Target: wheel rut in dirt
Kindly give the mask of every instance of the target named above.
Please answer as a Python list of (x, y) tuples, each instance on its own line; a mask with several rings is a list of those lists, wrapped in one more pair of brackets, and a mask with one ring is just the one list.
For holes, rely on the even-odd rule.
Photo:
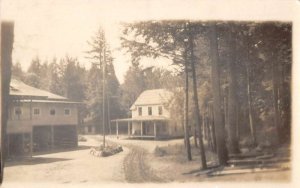
[(126, 181), (130, 183), (142, 183), (149, 182), (160, 183), (165, 182), (167, 181), (163, 179), (158, 176), (157, 175), (155, 171), (147, 164), (147, 156), (148, 154), (146, 150), (140, 147), (131, 145), (125, 145), (130, 149), (130, 153), (125, 157), (124, 162), (124, 168)]

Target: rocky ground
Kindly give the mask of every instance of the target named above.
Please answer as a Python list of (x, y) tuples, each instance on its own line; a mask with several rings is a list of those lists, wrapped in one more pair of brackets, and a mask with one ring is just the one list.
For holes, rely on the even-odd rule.
[(16, 183), (22, 186), (32, 182), (39, 183), (44, 183), (57, 184), (66, 186), (71, 185), (88, 185), (102, 183), (151, 183), (182, 182), (217, 182), (221, 181), (232, 182), (232, 181), (239, 182), (248, 181), (246, 182), (259, 181), (266, 182), (270, 181), (283, 182), (289, 182), (291, 174), (289, 161), (281, 164), (286, 166), (285, 170), (273, 171), (255, 171), (253, 170), (246, 173), (238, 173), (247, 171), (243, 170), (232, 174), (229, 168), (229, 174), (208, 177), (201, 175), (200, 169), (200, 159), (196, 155), (192, 161), (188, 162), (184, 157), (184, 153), (176, 152), (158, 156), (155, 152), (157, 147), (168, 148), (179, 148), (183, 143), (182, 139), (178, 139), (166, 141), (140, 140), (130, 140), (113, 137), (107, 137), (108, 143), (114, 143), (122, 145), (124, 151), (109, 157), (98, 157), (90, 154), (90, 148), (99, 146), (101, 140), (101, 136), (89, 135), (86, 142), (80, 142), (80, 146), (75, 150), (64, 151), (35, 155), (31, 158), (19, 160), (11, 160), (6, 163), (4, 182), (3, 187), (17, 187)]

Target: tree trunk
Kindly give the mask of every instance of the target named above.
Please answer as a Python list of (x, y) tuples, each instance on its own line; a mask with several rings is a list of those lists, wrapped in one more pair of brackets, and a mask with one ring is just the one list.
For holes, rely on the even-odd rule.
[(228, 125), (228, 88), (225, 88), (223, 91), (223, 98), (222, 96), (223, 100), (223, 109), (224, 119), (225, 129), (227, 129)]
[(236, 136), (239, 141), (240, 137), (240, 128), (239, 121), (240, 119), (239, 114), (240, 116), (239, 111), (239, 105), (236, 105)]
[(197, 149), (198, 147), (198, 139), (197, 138), (198, 136), (197, 131), (195, 126), (194, 131), (194, 144)]
[(105, 106), (106, 100), (106, 53), (105, 55), (106, 51), (105, 47), (104, 46), (103, 61), (103, 119), (102, 123), (103, 122), (102, 128), (103, 134), (102, 132), (103, 136), (103, 148), (107, 147), (106, 146), (106, 109), (105, 111), (106, 105)]
[(280, 74), (280, 78), (279, 94), (280, 106), (279, 111), (280, 117), (279, 124), (281, 125), (282, 129), (282, 135), (284, 136), (282, 141), (286, 142), (290, 142), (290, 126), (288, 122), (287, 121), (287, 114), (289, 113), (289, 109), (285, 107), (287, 107), (285, 96), (286, 94), (290, 93), (289, 89), (285, 89), (285, 77), (286, 79), (285, 70), (285, 66), (283, 62), (281, 62), (280, 65), (281, 65)]
[(247, 58), (245, 62), (246, 69), (247, 85), (247, 90), (248, 114), (249, 124), (251, 133), (252, 141), (253, 139), (253, 144), (256, 145), (256, 129), (254, 124), (253, 123), (253, 115), (252, 104), (251, 87), (250, 79), (251, 77), (250, 72), (251, 74), (249, 63), (250, 59), (249, 58), (249, 38), (247, 38)]
[[(186, 148), (187, 144), (186, 146), (185, 132), (185, 107), (182, 109), (182, 113), (180, 121), (181, 120), (182, 129), (184, 132), (184, 140), (183, 138), (184, 142), (184, 145)], [(185, 100), (184, 100), (182, 105), (185, 106)]]
[(225, 142), (225, 133), (224, 135), (225, 130), (224, 119), (222, 118), (222, 114), (220, 106), (221, 106), (220, 85), (220, 80), (219, 76), (220, 74), (218, 62), (219, 62), (218, 43), (216, 28), (216, 24), (212, 24), (210, 30), (210, 40), (211, 56), (212, 70), (211, 68), (212, 74), (211, 73), (212, 78), (212, 82), (213, 102), (213, 111), (215, 130), (216, 141), (217, 147), (217, 151), (219, 163), (221, 165), (227, 165), (228, 155)]
[(196, 73), (195, 66), (194, 48), (194, 38), (193, 34), (191, 30), (191, 26), (189, 24), (189, 37), (188, 42), (189, 40), (189, 46), (191, 58), (191, 63), (193, 87), (193, 97), (195, 108), (196, 121), (196, 125), (197, 131), (199, 135), (199, 143), (201, 155), (202, 169), (206, 169), (207, 168), (205, 152), (202, 135), (201, 126), (200, 111), (199, 106), (197, 86)]
[(205, 114), (202, 114), (202, 118), (203, 126), (202, 125), (203, 130), (202, 133), (203, 131), (203, 136), (204, 140), (208, 140), (208, 134), (207, 123), (207, 119)]
[(211, 105), (209, 105), (209, 115), (210, 113), (209, 118), (211, 129), (212, 139), (213, 151), (217, 152), (216, 140), (215, 129), (214, 123), (213, 110)]
[(185, 142), (187, 153), (187, 157), (190, 162), (192, 159), (190, 143), (189, 128), (188, 129), (189, 124), (188, 117), (188, 102), (189, 102), (188, 98), (189, 92), (188, 94), (189, 86), (189, 80), (188, 75), (189, 77), (188, 70), (188, 65), (187, 54), (185, 51), (185, 95), (184, 114), (184, 124)]
[[(277, 80), (278, 72), (278, 68), (275, 60), (273, 60), (272, 63), (272, 76), (273, 94), (273, 99), (274, 117), (274, 123), (275, 127), (277, 130), (278, 142), (281, 142), (281, 131), (279, 123), (279, 119), (278, 100), (278, 78)], [(272, 55), (273, 57), (273, 52)]]
[(0, 174), (0, 183), (2, 183), (3, 177), (4, 163), (6, 156), (7, 158), (8, 145), (7, 126), (8, 116), (8, 112), (10, 101), (9, 93), (11, 74), (12, 59), (12, 55), (14, 36), (14, 24), (11, 22), (2, 22), (1, 25), (1, 70), (1, 106), (1, 135), (0, 146), (1, 144), (0, 157), (1, 160), (0, 165), (1, 169)]
[(207, 111), (205, 118), (206, 132), (207, 143), (208, 143), (210, 149), (213, 151), (213, 145), (212, 136), (211, 131), (212, 133), (211, 126), (209, 118), (209, 108), (208, 106), (206, 107)]
[(228, 67), (229, 74), (228, 75), (228, 82), (229, 86), (228, 91), (228, 99), (227, 106), (228, 106), (227, 110), (228, 136), (228, 142), (229, 142), (228, 146), (229, 152), (235, 154), (239, 153), (239, 149), (238, 142), (236, 135), (236, 103), (237, 99), (236, 92), (236, 88), (237, 84), (236, 79), (236, 69), (235, 64), (236, 58), (235, 60), (236, 46), (236, 42), (234, 38), (233, 33), (230, 31), (229, 38), (229, 39), (231, 50), (231, 52), (229, 56)]

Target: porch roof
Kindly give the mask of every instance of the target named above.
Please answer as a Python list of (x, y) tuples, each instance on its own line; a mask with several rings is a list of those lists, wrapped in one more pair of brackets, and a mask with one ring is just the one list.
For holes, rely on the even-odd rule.
[(113, 122), (133, 122), (148, 121), (167, 121), (170, 119), (164, 116), (140, 116), (138, 117), (131, 118), (119, 119), (115, 119), (110, 121)]

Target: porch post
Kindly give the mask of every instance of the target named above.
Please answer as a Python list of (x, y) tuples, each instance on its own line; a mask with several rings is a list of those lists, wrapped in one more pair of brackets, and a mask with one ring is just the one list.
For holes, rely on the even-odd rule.
[(32, 120), (32, 97), (30, 100), (30, 120)]
[(141, 136), (143, 136), (143, 123), (142, 120), (140, 126), (141, 124)]
[(118, 121), (116, 121), (116, 134), (118, 137)]
[(130, 121), (128, 121), (128, 136), (130, 136)]
[(9, 158), (10, 154), (10, 134), (7, 134), (7, 144), (8, 148), (7, 151), (8, 153), (7, 155)]
[(109, 119), (109, 134), (112, 135), (111, 126), (111, 121)]
[(156, 121), (154, 121), (154, 137), (156, 138), (157, 133), (156, 132)]
[(30, 155), (32, 158), (33, 154), (33, 135), (32, 137), (33, 132), (31, 130), (30, 137)]
[(54, 149), (54, 128), (55, 127), (51, 126), (51, 149)]
[(24, 150), (25, 146), (24, 141), (24, 134), (26, 133), (22, 133), (22, 155), (26, 154), (25, 153)]

